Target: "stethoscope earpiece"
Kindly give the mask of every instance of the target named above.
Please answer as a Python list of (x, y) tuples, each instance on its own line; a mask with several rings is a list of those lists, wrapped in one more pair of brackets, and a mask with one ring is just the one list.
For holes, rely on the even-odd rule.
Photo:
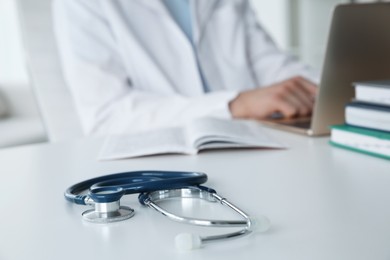
[(176, 248), (182, 251), (187, 251), (192, 250), (199, 249), (202, 245), (201, 237), (199, 235), (188, 233), (180, 233), (182, 234), (178, 234), (175, 238), (175, 244)]
[(262, 215), (254, 218), (252, 216), (250, 219), (251, 225), (250, 230), (251, 228), (252, 232), (258, 232), (260, 233), (268, 231), (271, 225), (271, 223), (269, 219), (265, 216)]

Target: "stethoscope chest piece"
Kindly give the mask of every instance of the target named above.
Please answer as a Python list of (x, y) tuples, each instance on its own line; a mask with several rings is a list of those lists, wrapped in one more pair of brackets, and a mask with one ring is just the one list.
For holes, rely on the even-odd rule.
[(82, 213), (83, 219), (89, 222), (98, 223), (103, 223), (101, 224), (107, 223), (116, 222), (128, 219), (134, 216), (134, 209), (124, 206), (120, 206), (119, 200), (114, 202), (104, 203), (95, 203), (94, 206), (95, 208), (86, 211)]

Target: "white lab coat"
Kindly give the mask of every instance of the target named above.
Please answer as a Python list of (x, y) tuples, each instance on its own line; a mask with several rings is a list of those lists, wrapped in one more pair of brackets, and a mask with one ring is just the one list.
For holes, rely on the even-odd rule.
[(54, 7), (56, 33), (63, 64), (64, 74), (73, 95), (85, 133), (102, 135), (128, 133), (182, 124), (197, 117), (210, 116), (230, 118), (228, 104), (240, 91), (265, 86), (299, 74), (313, 79), (310, 70), (279, 50), (258, 22), (249, 2), (245, 0), (189, 0), (192, 7), (194, 43), (200, 64), (211, 91), (205, 95), (197, 65), (193, 47), (160, 0), (56, 0)]

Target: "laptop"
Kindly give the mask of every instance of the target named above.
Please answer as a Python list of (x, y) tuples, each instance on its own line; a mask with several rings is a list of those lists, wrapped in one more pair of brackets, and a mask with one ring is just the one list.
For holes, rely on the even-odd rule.
[(277, 119), (270, 119), (263, 122), (266, 124), (278, 128), (298, 133), (314, 136), (328, 135), (330, 132), (329, 125), (344, 124), (344, 113), (345, 105), (353, 99), (354, 93), (353, 82), (390, 79), (390, 3), (371, 3), (369, 4), (346, 4), (338, 5), (334, 10), (320, 85), (319, 91), (311, 118)]

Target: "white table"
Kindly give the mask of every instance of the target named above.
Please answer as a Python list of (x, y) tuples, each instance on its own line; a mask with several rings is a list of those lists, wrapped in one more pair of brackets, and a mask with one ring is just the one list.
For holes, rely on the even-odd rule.
[[(98, 162), (96, 158), (102, 140), (88, 140), (64, 144), (45, 144), (0, 150), (1, 176), (0, 259), (57, 259), (225, 259), (296, 259), (303, 260), (390, 259), (390, 162), (380, 159), (331, 147), (327, 138), (311, 138), (269, 130), (277, 139), (291, 145), (289, 150), (251, 150), (208, 152), (195, 156), (172, 155), (106, 162)], [(125, 198), (124, 204), (129, 204), (138, 212), (132, 219), (119, 223), (104, 225), (86, 223), (80, 216), (86, 207), (72, 205), (64, 200), (63, 192), (69, 185), (87, 178), (110, 173), (145, 169), (203, 171), (209, 175), (208, 184), (252, 215), (266, 214), (274, 224), (268, 232), (208, 246), (197, 251), (181, 252), (176, 250), (172, 241), (177, 233), (188, 231), (210, 232), (204, 228), (198, 228), (172, 222), (150, 209), (139, 206), (135, 196)], [(191, 204), (182, 203), (183, 208)]]

